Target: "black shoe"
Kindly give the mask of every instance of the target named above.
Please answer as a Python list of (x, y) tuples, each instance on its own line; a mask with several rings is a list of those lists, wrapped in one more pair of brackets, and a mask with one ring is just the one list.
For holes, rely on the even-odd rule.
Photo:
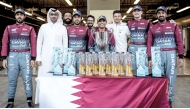
[(169, 101), (170, 107), (171, 109), (172, 107), (172, 101)]
[(34, 106), (32, 100), (27, 100), (28, 106), (28, 108), (34, 108)]
[(14, 102), (8, 102), (7, 106), (5, 107), (8, 108), (13, 108), (14, 106)]

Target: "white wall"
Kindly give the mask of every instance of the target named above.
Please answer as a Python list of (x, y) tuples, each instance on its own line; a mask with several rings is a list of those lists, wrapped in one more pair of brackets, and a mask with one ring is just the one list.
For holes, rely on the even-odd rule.
[(98, 17), (102, 15), (106, 16), (107, 20), (107, 22), (113, 21), (113, 14), (112, 14), (114, 10), (91, 10), (90, 13), (92, 15), (94, 15), (95, 19), (95, 25), (94, 23), (95, 27), (97, 25), (97, 21)]

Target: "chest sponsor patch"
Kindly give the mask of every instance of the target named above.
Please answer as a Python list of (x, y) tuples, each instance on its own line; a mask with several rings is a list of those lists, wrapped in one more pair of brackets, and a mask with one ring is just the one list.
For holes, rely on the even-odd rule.
[(76, 37), (76, 35), (69, 35), (69, 37)]
[(17, 28), (13, 29), (11, 29), (12, 34), (13, 33), (17, 33)]
[(138, 27), (138, 29), (147, 29), (144, 27)]
[(135, 28), (131, 28), (131, 30), (135, 30)]
[(22, 36), (29, 36), (29, 34), (27, 33), (21, 33)]
[(174, 34), (174, 32), (165, 32), (165, 34)]
[(79, 32), (83, 32), (83, 30), (79, 30)]

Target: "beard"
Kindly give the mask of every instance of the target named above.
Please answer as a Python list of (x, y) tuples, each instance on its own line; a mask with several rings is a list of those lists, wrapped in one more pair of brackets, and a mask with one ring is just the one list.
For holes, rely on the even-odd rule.
[(24, 22), (24, 19), (16, 19), (16, 22), (20, 24)]
[(71, 24), (72, 20), (70, 19), (65, 19), (62, 21), (66, 24)]
[(88, 26), (88, 27), (92, 28), (90, 27), (93, 27), (93, 24), (89, 23)]
[(166, 19), (162, 16), (158, 18), (159, 23), (160, 22), (164, 22), (165, 20)]

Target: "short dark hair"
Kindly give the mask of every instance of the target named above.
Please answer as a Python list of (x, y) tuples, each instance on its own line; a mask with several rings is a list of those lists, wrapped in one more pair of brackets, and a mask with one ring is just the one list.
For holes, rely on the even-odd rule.
[(88, 19), (89, 17), (93, 18), (94, 22), (95, 21), (95, 17), (93, 15), (88, 15), (87, 18)]
[(113, 13), (113, 15), (116, 13), (122, 14), (120, 10), (114, 10)]
[(65, 16), (66, 13), (70, 13), (72, 17), (72, 12), (66, 11), (63, 16)]

